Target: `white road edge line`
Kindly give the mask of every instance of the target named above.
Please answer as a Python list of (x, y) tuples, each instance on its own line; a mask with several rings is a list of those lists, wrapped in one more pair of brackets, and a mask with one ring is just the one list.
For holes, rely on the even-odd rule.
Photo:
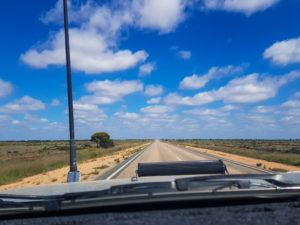
[(129, 164), (142, 154), (146, 149), (148, 149), (149, 146), (148, 146), (139, 153), (132, 158), (128, 161), (122, 166), (108, 177), (104, 180), (109, 180), (117, 174), (122, 170)]
[[(227, 162), (241, 166), (245, 167), (250, 169), (259, 171), (271, 174), (274, 174), (274, 172), (258, 168), (255, 167), (250, 165), (238, 162), (233, 160), (221, 158), (222, 157), (218, 157), (208, 153), (202, 153), (214, 158), (223, 160), (223, 161)], [(190, 147), (186, 149), (193, 150), (193, 147), (189, 146), (187, 147)]]
[[(247, 164), (241, 163), (238, 162), (233, 160), (227, 159), (220, 157), (215, 156), (211, 154), (204, 152), (199, 152), (196, 150), (197, 148), (197, 147), (187, 146), (180, 146), (175, 144), (167, 143), (166, 144), (168, 145), (175, 146), (182, 150), (187, 150), (197, 151), (198, 153), (206, 155), (210, 157), (223, 160), (225, 162), (231, 163), (234, 164), (254, 170), (270, 174), (274, 174), (275, 173), (271, 171), (258, 168), (255, 167)], [(196, 148), (196, 149), (192, 149), (195, 148)]]

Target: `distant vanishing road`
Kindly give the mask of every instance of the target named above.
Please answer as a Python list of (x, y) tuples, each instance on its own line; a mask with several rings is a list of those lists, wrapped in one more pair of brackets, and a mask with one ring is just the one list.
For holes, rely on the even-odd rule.
[[(198, 151), (159, 141), (155, 141), (149, 146), (139, 154), (115, 167), (115, 168), (103, 175), (100, 179), (128, 178), (135, 176), (135, 171), (137, 170), (137, 166), (139, 162), (156, 162), (179, 161), (206, 160), (216, 160), (216, 157)], [(263, 173), (265, 172), (257, 168), (245, 165), (232, 161), (224, 160), (224, 164), (225, 163), (230, 174), (243, 174), (247, 173), (254, 174)]]

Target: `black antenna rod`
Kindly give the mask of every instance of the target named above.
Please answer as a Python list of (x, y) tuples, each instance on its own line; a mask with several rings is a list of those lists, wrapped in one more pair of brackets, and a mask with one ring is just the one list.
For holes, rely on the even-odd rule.
[(73, 106), (72, 85), (71, 63), (70, 56), (69, 36), (68, 19), (68, 8), (67, 1), (69, 0), (63, 0), (64, 20), (65, 43), (66, 57), (66, 67), (67, 79), (68, 95), (68, 99), (69, 121), (69, 132), (70, 138), (69, 142), (70, 148), (70, 170), (68, 174), (67, 181), (68, 182), (75, 182), (80, 181), (80, 173), (77, 168), (76, 144), (75, 141), (74, 123)]

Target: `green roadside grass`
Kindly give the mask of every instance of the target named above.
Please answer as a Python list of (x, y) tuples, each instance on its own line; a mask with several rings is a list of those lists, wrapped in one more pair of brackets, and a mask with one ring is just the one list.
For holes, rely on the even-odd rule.
[[(59, 141), (55, 142), (56, 141), (46, 142), (41, 141), (39, 142), (0, 142), (0, 185), (11, 183), (20, 180), (20, 179), (60, 168), (68, 165), (69, 161), (68, 142)], [(78, 163), (91, 159), (110, 155), (116, 152), (124, 150), (133, 147), (137, 147), (145, 143), (145, 141), (115, 141), (115, 146), (107, 149), (100, 148), (96, 148), (93, 143), (86, 141), (81, 141), (77, 143), (78, 148), (77, 155), (77, 159)]]

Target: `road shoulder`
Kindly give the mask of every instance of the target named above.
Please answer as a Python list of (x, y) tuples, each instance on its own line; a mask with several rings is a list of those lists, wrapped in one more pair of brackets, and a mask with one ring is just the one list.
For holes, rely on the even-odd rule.
[(188, 146), (186, 144), (185, 148), (192, 149), (200, 152), (203, 153), (209, 154), (217, 157), (222, 158), (251, 166), (255, 167), (272, 171), (280, 170), (285, 171), (299, 171), (300, 167), (288, 165), (280, 163), (275, 162), (271, 162), (264, 160), (258, 159), (242, 156), (226, 153), (213, 150), (196, 147)]

